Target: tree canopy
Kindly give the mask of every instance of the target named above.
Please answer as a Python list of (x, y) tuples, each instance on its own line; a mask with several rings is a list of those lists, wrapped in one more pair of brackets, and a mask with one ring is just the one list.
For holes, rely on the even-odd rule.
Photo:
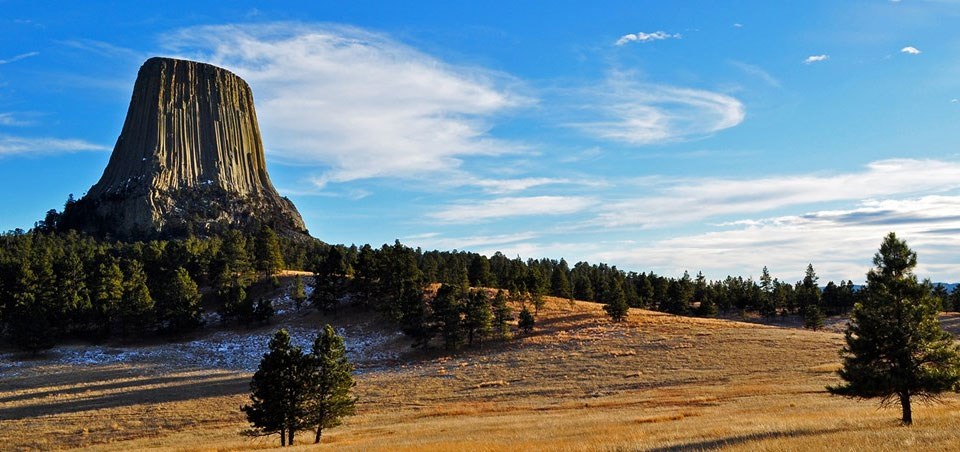
[(930, 399), (945, 391), (956, 390), (960, 381), (960, 353), (953, 337), (942, 329), (938, 319), (939, 301), (930, 295), (931, 286), (918, 282), (913, 270), (917, 264), (917, 254), (891, 232), (885, 238), (873, 260), (875, 267), (867, 273), (867, 284), (860, 302), (855, 305), (845, 334), (846, 344), (842, 352), (844, 366), (838, 372), (843, 382), (827, 389), (833, 394), (863, 399), (879, 398), (883, 404), (899, 402), (902, 410), (902, 424), (912, 425), (911, 398)]

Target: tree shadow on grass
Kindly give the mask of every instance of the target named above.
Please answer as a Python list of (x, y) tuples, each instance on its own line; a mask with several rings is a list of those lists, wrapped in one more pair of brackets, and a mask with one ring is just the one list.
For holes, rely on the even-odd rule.
[(642, 449), (652, 452), (675, 452), (693, 450), (712, 450), (770, 439), (785, 438), (792, 438), (821, 435), (840, 432), (844, 430), (840, 428), (825, 428), (823, 429), (803, 429), (784, 431), (761, 432), (741, 435), (732, 436), (710, 440), (683, 443), (670, 446), (662, 447), (651, 449)]
[[(171, 376), (119, 382), (112, 382), (64, 391), (49, 391), (39, 395), (30, 403), (18, 406), (9, 406), (10, 402), (32, 398), (19, 396), (9, 397), (0, 403), (0, 420), (18, 420), (50, 415), (78, 413), (87, 411), (147, 404), (173, 402), (240, 394), (248, 392), (249, 377), (238, 375), (210, 374), (212, 375)], [(108, 370), (103, 375), (95, 372), (83, 372), (86, 376), (86, 381), (105, 381), (116, 377), (113, 371)], [(66, 393), (75, 396), (61, 401), (59, 396)], [(93, 391), (112, 391), (99, 395)], [(90, 395), (83, 393), (88, 389), (92, 390)], [(154, 385), (165, 385), (158, 387), (149, 387)]]
[[(9, 403), (23, 400), (40, 399), (50, 396), (62, 396), (87, 392), (95, 392), (127, 388), (135, 386), (143, 386), (166, 385), (182, 382), (188, 382), (199, 378), (195, 375), (179, 375), (177, 376), (171, 376), (148, 378), (136, 379), (125, 381), (113, 381), (92, 385), (76, 386), (60, 389), (53, 389), (44, 391), (11, 395), (6, 397), (0, 397), (0, 406), (5, 403)], [(73, 386), (79, 383), (74, 381)], [(58, 383), (56, 386), (63, 385)]]

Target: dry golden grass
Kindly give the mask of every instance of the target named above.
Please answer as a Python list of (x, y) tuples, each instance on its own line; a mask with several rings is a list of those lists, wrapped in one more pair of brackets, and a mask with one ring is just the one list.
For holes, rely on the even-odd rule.
[[(413, 451), (428, 450), (671, 450), (727, 448), (737, 450), (960, 450), (960, 398), (949, 394), (940, 405), (916, 406), (914, 427), (899, 427), (897, 408), (878, 409), (874, 402), (860, 402), (828, 396), (823, 387), (836, 382), (841, 335), (718, 320), (685, 318), (634, 309), (623, 324), (610, 324), (599, 305), (550, 299), (532, 336), (451, 355), (440, 351), (411, 353), (405, 363), (388, 370), (370, 371), (358, 377), (359, 413), (326, 434), (320, 449)], [(240, 450), (276, 447), (276, 438), (249, 439), (237, 433), (246, 427), (238, 407), (246, 401), (248, 374), (214, 370), (172, 370), (167, 366), (97, 366), (89, 368), (58, 368), (41, 362), (0, 383), (0, 444), (12, 449), (88, 448), (103, 450), (167, 449), (178, 450)], [(305, 433), (297, 442), (304, 449), (313, 437)]]

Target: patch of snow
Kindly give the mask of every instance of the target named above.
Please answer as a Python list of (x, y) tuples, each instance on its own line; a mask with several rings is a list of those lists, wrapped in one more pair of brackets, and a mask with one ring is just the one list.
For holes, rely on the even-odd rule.
[[(289, 326), (284, 320), (303, 314), (295, 309), (293, 300), (287, 295), (274, 300), (275, 307), (281, 307), (274, 318), (274, 326), (250, 331), (219, 330), (213, 331), (201, 338), (186, 342), (143, 346), (68, 345), (59, 346), (47, 352), (45, 358), (39, 360), (17, 361), (18, 355), (12, 353), (0, 354), (0, 379), (18, 375), (23, 367), (37, 365), (70, 365), (85, 366), (119, 364), (158, 364), (178, 368), (198, 368), (234, 370), (254, 372), (263, 356), (268, 350), (268, 343), (277, 330), (282, 327), (287, 328), (293, 344), (309, 352), (321, 326)], [(386, 334), (366, 331), (362, 324), (336, 328), (337, 333), (344, 337), (348, 358), (360, 371), (380, 367), (399, 358), (399, 353), (391, 343), (404, 336), (398, 331)], [(204, 313), (203, 319), (208, 327), (217, 327), (221, 318), (217, 312)]]

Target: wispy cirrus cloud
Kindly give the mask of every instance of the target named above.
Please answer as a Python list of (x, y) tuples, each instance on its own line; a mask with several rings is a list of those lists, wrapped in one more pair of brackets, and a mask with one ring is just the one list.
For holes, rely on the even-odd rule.
[(8, 135), (0, 135), (0, 157), (14, 155), (44, 155), (62, 153), (68, 153), (86, 151), (110, 151), (110, 147), (105, 146), (78, 139), (65, 139), (45, 137), (33, 138), (12, 136)]
[(33, 121), (27, 120), (22, 118), (18, 115), (14, 113), (8, 112), (0, 112), (0, 126), (25, 126), (33, 124)]
[(810, 64), (827, 61), (829, 59), (829, 55), (823, 54), (818, 55), (812, 55), (807, 57), (802, 63), (809, 65)]
[(653, 228), (704, 221), (708, 219), (765, 212), (792, 206), (814, 205), (839, 201), (857, 201), (872, 198), (946, 192), (960, 187), (960, 163), (934, 160), (894, 159), (871, 162), (863, 171), (826, 175), (775, 176), (751, 179), (731, 179), (649, 178), (636, 181), (637, 189), (649, 195), (604, 204), (604, 209), (597, 219), (598, 224), (608, 227), (632, 227)]
[(428, 214), (429, 218), (446, 223), (463, 224), (481, 223), (492, 220), (513, 217), (548, 215), (565, 215), (580, 212), (590, 207), (595, 202), (591, 197), (575, 196), (530, 196), (528, 197), (504, 197), (486, 200), (472, 200), (456, 203), (441, 207), (438, 211)]
[(468, 185), (473, 185), (481, 188), (488, 193), (493, 194), (503, 194), (524, 191), (536, 187), (548, 185), (567, 184), (573, 183), (570, 179), (559, 178), (537, 177), (530, 177), (526, 178), (502, 179), (475, 179), (464, 182)]
[(412, 246), (417, 246), (427, 249), (449, 250), (456, 249), (487, 249), (501, 247), (533, 240), (539, 237), (539, 233), (525, 232), (504, 234), (445, 237), (441, 234), (435, 232), (414, 235), (403, 238), (401, 241)]
[(618, 46), (622, 46), (632, 42), (642, 42), (640, 43), (648, 42), (671, 39), (681, 39), (682, 35), (679, 33), (669, 33), (662, 31), (654, 31), (656, 32), (648, 33), (644, 32), (632, 33), (621, 36), (614, 44)]
[(110, 58), (124, 59), (136, 61), (141, 61), (147, 58), (149, 54), (126, 47), (116, 45), (109, 42), (90, 39), (72, 39), (68, 40), (58, 41), (58, 43), (64, 46), (87, 53), (94, 54), (101, 57)]
[(781, 83), (780, 80), (773, 76), (768, 72), (759, 66), (738, 61), (730, 61), (730, 64), (739, 69), (746, 74), (758, 78), (768, 85), (777, 88), (781, 87)]
[(699, 137), (739, 125), (746, 117), (745, 106), (734, 97), (711, 91), (635, 81), (629, 74), (614, 73), (601, 88), (587, 90), (587, 96), (595, 101), (582, 108), (600, 118), (568, 123), (568, 126), (574, 127), (599, 138), (639, 145), (667, 142)]
[(21, 54), (5, 59), (0, 59), (0, 65), (4, 65), (18, 61), (28, 58), (37, 56), (41, 53), (34, 51), (33, 52), (29, 52)]
[(176, 53), (232, 69), (254, 87), (267, 153), (288, 162), (324, 168), (323, 174), (314, 180), (318, 185), (377, 177), (418, 178), (428, 174), (457, 171), (464, 156), (497, 155), (523, 150), (523, 144), (494, 138), (489, 133), (490, 119), (514, 108), (530, 104), (532, 100), (516, 92), (517, 81), (507, 75), (479, 68), (451, 65), (386, 36), (353, 27), (294, 23), (250, 25), (201, 26), (182, 30), (167, 37), (167, 46)]

